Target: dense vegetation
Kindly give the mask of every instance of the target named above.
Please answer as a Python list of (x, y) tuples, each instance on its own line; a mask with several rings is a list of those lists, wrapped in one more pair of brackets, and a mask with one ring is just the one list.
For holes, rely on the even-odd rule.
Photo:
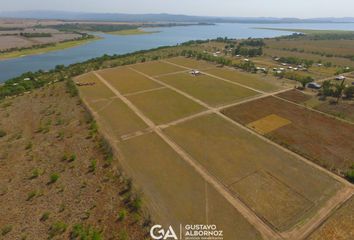
[[(95, 32), (111, 32), (125, 30), (136, 29), (139, 27), (136, 25), (117, 25), (97, 24), (82, 24), (76, 23), (78, 24), (66, 24), (54, 25), (50, 27), (60, 31), (67, 32), (90, 31)], [(37, 28), (42, 28), (47, 26), (38, 25)]]
[(39, 33), (20, 33), (20, 37), (21, 36), (28, 38), (32, 38), (45, 37), (52, 37), (52, 34), (50, 33), (43, 33), (37, 32)]
[[(8, 53), (16, 51), (21, 51), (35, 49), (40, 49), (48, 47), (52, 47), (56, 46), (56, 43), (47, 43), (45, 44), (39, 44), (28, 47), (17, 47), (1, 50), (0, 49), (0, 54), (3, 53)], [(95, 36), (84, 33), (80, 33), (81, 37), (74, 39), (66, 40), (58, 42), (61, 43), (70, 42), (73, 41), (86, 40), (95, 38)], [(44, 35), (42, 35), (42, 37), (47, 37)], [(31, 36), (34, 37), (39, 37), (37, 36)]]

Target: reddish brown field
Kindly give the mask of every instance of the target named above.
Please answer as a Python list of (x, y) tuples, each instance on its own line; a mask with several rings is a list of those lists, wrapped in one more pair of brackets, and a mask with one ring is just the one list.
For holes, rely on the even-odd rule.
[(300, 91), (295, 89), (293, 90), (292, 90), (278, 94), (277, 96), (278, 96), (287, 100), (297, 103), (302, 103), (312, 98), (310, 97), (312, 96), (303, 93)]
[(223, 111), (225, 115), (245, 125), (270, 115), (275, 114), (292, 122), (292, 123), (277, 129), (271, 132), (266, 134), (267, 137), (284, 146), (307, 157), (316, 163), (339, 174), (347, 171), (354, 164), (354, 126), (312, 111), (308, 110), (304, 108), (273, 97), (269, 97), (254, 101), (227, 109)]

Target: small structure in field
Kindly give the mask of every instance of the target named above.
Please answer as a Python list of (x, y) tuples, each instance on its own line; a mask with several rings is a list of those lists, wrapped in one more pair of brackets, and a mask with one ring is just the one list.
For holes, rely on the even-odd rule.
[(340, 76), (338, 76), (334, 79), (336, 80), (340, 80), (341, 81), (346, 79), (346, 77), (342, 75)]
[(195, 76), (201, 75), (201, 72), (197, 70), (193, 70), (189, 72), (191, 73), (190, 74), (194, 76)]
[(316, 89), (320, 89), (321, 87), (321, 85), (315, 82), (311, 82), (307, 84), (308, 89), (309, 88)]
[(91, 86), (95, 85), (95, 82), (90, 82), (84, 83), (76, 82), (76, 85), (80, 87), (81, 86)]

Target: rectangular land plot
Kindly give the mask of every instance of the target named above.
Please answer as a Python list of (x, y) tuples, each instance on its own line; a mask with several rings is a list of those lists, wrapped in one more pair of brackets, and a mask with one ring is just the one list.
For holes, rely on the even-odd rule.
[(161, 85), (138, 73), (126, 67), (117, 67), (119, 68), (114, 68), (100, 71), (99, 74), (106, 80), (121, 93), (124, 94), (130, 93), (147, 90), (155, 88), (161, 87)]
[[(290, 225), (290, 226), (300, 220), (298, 217), (304, 214), (308, 209), (312, 207), (312, 202), (308, 200), (265, 171), (258, 171), (235, 183), (230, 187), (245, 203), (257, 212), (268, 222), (278, 229), (282, 229)], [(255, 191), (250, 191), (250, 189), (255, 189)], [(258, 200), (262, 198), (262, 202)]]
[(153, 122), (157, 124), (161, 124), (171, 122), (175, 120), (195, 114), (204, 110), (204, 107), (185, 97), (169, 89), (162, 89), (143, 93), (126, 97), (136, 106), (143, 111), (146, 116), (150, 118)]
[(205, 61), (200, 60), (196, 60), (192, 58), (181, 57), (177, 57), (175, 58), (171, 58), (166, 61), (185, 67), (195, 69), (202, 70), (210, 68), (215, 68), (216, 66), (215, 64), (209, 63)]
[(94, 74), (95, 73), (89, 73), (80, 76), (75, 79), (76, 82), (83, 83), (83, 84), (88, 83), (94, 84), (92, 85), (83, 86), (79, 87), (79, 91), (81, 96), (87, 101), (89, 102), (101, 100), (108, 99), (115, 96), (113, 92), (100, 81)]
[(325, 223), (320, 226), (314, 233), (312, 233), (308, 240), (333, 240), (331, 239), (340, 240), (338, 239), (346, 240), (350, 240), (354, 239), (354, 196), (352, 196), (345, 204), (331, 216), (327, 219)]
[[(291, 189), (292, 192), (296, 192), (313, 203), (313, 207), (305, 213), (297, 206), (293, 205), (291, 206), (298, 215), (292, 215), (290, 217), (285, 213), (278, 212), (279, 216), (289, 221), (276, 226), (278, 229), (286, 230), (292, 226), (295, 222), (298, 222), (314, 213), (321, 205), (342, 187), (341, 184), (328, 175), (307, 164), (286, 152), (268, 143), (247, 131), (240, 128), (216, 115), (213, 114), (200, 117), (168, 128), (164, 130), (173, 140), (187, 152), (215, 177), (225, 185), (231, 189), (233, 184), (255, 172), (263, 170), (269, 173)], [(258, 207), (258, 214), (264, 213), (268, 209), (261, 209), (272, 203), (272, 199), (260, 198), (254, 200)], [(262, 184), (253, 188), (249, 188), (249, 191), (261, 191), (257, 187), (262, 187)], [(284, 208), (290, 199), (281, 201), (285, 206), (278, 206)], [(280, 224), (274, 221), (273, 224)]]
[(303, 103), (311, 99), (312, 97), (313, 96), (304, 93), (298, 90), (294, 89), (278, 94), (277, 95), (277, 96), (287, 100), (290, 101), (297, 103)]
[(133, 111), (126, 106), (126, 104), (119, 99), (116, 98), (109, 101), (104, 107), (100, 108), (98, 113), (102, 122), (102, 127), (108, 130), (110, 134), (119, 139), (120, 136), (145, 129), (147, 126)]
[(213, 68), (215, 69), (209, 69), (204, 71), (208, 73), (234, 82), (262, 91), (269, 92), (271, 92), (281, 88), (274, 83), (280, 81), (275, 78), (267, 76), (263, 76), (259, 74), (253, 74), (240, 72), (240, 71), (223, 68)]
[(152, 62), (148, 62), (140, 64), (132, 65), (131, 67), (150, 76), (154, 76), (158, 75), (165, 74), (182, 71), (187, 70), (183, 68), (182, 68), (166, 63), (158, 61), (150, 61)]
[(262, 134), (266, 134), (284, 126), (291, 124), (291, 120), (290, 122), (289, 120), (278, 116), (279, 115), (272, 114), (265, 117), (255, 121), (248, 124), (247, 123), (247, 127), (251, 128), (258, 132)]
[(124, 168), (135, 181), (136, 185), (144, 191), (144, 200), (147, 204), (155, 221), (165, 226), (173, 225), (179, 230), (179, 224), (197, 223), (202, 224), (213, 223), (223, 230), (225, 239), (261, 239), (260, 235), (256, 229), (217, 192), (209, 185), (175, 152), (159, 137), (154, 132), (119, 143), (119, 147), (123, 156), (121, 160)]
[(354, 126), (350, 124), (337, 120), (307, 109), (273, 97), (268, 97), (230, 108), (223, 111), (225, 115), (241, 123), (246, 125), (252, 122), (260, 119), (271, 114), (275, 114), (292, 122), (292, 123), (269, 133), (267, 136), (278, 143), (286, 146), (291, 149), (308, 157), (314, 162), (331, 170), (337, 173), (346, 172), (354, 163)]
[(159, 77), (159, 79), (172, 86), (212, 106), (217, 106), (231, 103), (239, 101), (243, 99), (257, 95), (258, 93), (243, 87), (239, 86), (205, 75), (192, 76), (191, 74), (187, 73), (180, 73), (177, 74)]

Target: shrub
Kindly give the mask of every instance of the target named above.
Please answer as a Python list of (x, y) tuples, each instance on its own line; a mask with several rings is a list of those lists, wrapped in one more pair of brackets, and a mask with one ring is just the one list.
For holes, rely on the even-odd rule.
[(89, 168), (90, 173), (91, 172), (95, 172), (97, 166), (97, 162), (94, 158), (94, 160), (92, 160), (90, 165)]
[(350, 170), (349, 169), (346, 173), (346, 177), (348, 180), (349, 181), (353, 183), (354, 183), (354, 165), (353, 165)]
[(66, 81), (66, 85), (67, 91), (70, 95), (72, 97), (73, 97), (78, 95), (78, 90), (73, 80), (71, 79), (69, 79)]
[(66, 231), (67, 227), (67, 224), (64, 223), (59, 221), (60, 222), (55, 222), (49, 229), (49, 239), (53, 238), (54, 237), (62, 234)]
[(44, 222), (44, 221), (48, 220), (50, 213), (49, 212), (45, 212), (45, 214), (44, 212), (40, 219), (40, 221)]
[(31, 191), (28, 195), (26, 201), (30, 201), (37, 195), (37, 191), (35, 190), (33, 191)]
[(126, 218), (127, 212), (125, 209), (123, 209), (119, 211), (118, 216), (118, 221), (122, 221)]
[(92, 227), (91, 226), (85, 227), (81, 224), (77, 224), (76, 226), (75, 224), (71, 233), (71, 239), (74, 240), (78, 239), (79, 240), (102, 240), (103, 238), (100, 232)]
[(38, 177), (39, 177), (40, 173), (41, 172), (37, 169), (33, 169), (35, 170), (32, 170), (32, 173), (30, 179), (34, 179)]
[(5, 225), (1, 230), (1, 235), (4, 236), (11, 232), (12, 230), (12, 226), (10, 225)]
[(5, 131), (0, 129), (0, 138), (5, 137), (7, 134)]
[(49, 183), (52, 184), (56, 182), (57, 182), (58, 178), (59, 180), (59, 175), (57, 173), (53, 173), (50, 175), (50, 179)]
[(32, 142), (28, 142), (25, 148), (25, 150), (33, 149), (32, 148), (33, 145)]

